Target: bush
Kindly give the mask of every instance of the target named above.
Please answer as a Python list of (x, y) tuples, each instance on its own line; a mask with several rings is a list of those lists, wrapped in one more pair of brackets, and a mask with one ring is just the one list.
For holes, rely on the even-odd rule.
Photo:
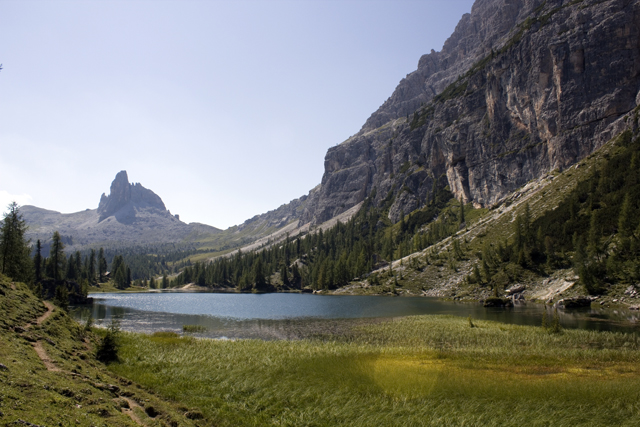
[(119, 322), (113, 319), (106, 333), (99, 345), (97, 350), (96, 357), (100, 362), (107, 363), (118, 361), (119, 340), (120, 328)]
[(206, 332), (206, 327), (199, 325), (183, 325), (183, 332), (190, 333), (197, 333)]
[(63, 283), (57, 286), (55, 290), (54, 303), (59, 307), (65, 311), (68, 311), (69, 299), (69, 295), (68, 290), (66, 284)]

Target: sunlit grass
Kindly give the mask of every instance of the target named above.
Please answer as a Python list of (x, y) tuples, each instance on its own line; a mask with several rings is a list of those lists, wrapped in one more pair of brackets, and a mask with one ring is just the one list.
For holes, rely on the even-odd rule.
[(568, 330), (554, 336), (539, 328), (474, 321), (477, 327), (469, 328), (467, 320), (444, 316), (419, 316), (359, 328), (348, 334), (323, 340), (279, 341), (242, 340), (232, 341), (183, 338), (167, 333), (151, 336), (126, 334), (120, 364), (111, 365), (115, 371), (186, 405), (199, 408), (209, 420), (220, 425), (593, 425), (637, 425), (640, 408), (640, 371), (637, 335)]

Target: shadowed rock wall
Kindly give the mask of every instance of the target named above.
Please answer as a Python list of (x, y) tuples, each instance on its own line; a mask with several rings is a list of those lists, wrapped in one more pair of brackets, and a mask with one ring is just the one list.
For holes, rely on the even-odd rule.
[(625, 125), (619, 119), (636, 107), (636, 96), (640, 87), (640, 0), (579, 1), (497, 0), (477, 0), (470, 14), (464, 16), (442, 50), (422, 57), (417, 70), (402, 80), (393, 94), (367, 121), (360, 132), (343, 143), (328, 150), (325, 160), (325, 171), (320, 188), (310, 196), (301, 221), (321, 223), (353, 206), (375, 191), (375, 202), (379, 204), (391, 193), (395, 198), (388, 217), (393, 221), (427, 203), (436, 180), (438, 186), (449, 185), (456, 197), (479, 206), (490, 206), (527, 182), (555, 169), (562, 169), (591, 154)]

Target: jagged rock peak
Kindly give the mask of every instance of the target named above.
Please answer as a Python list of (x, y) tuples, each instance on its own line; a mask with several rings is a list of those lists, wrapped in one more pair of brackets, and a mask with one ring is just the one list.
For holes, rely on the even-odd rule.
[(129, 183), (127, 172), (123, 170), (118, 173), (111, 184), (109, 196), (102, 194), (98, 208), (98, 212), (100, 216), (100, 221), (116, 213), (125, 207), (130, 206), (155, 208), (162, 211), (166, 211), (166, 207), (160, 197), (150, 190), (145, 188), (139, 183), (133, 184)]
[(437, 189), (447, 186), (458, 200), (480, 207), (494, 206), (518, 188), (555, 170), (563, 170), (589, 155), (628, 126), (640, 103), (640, 0), (476, 0), (471, 13), (464, 16), (440, 52), (433, 52), (422, 57), (418, 69), (402, 80), (392, 95), (369, 119), (361, 131), (343, 143), (329, 149), (325, 158), (325, 169), (320, 188), (310, 196), (300, 220), (304, 222), (321, 223), (344, 212), (371, 195), (375, 206), (381, 207), (390, 201), (389, 218), (392, 222), (429, 202)]
[(423, 105), (430, 101), (469, 69), (475, 63), (491, 52), (492, 47), (499, 45), (515, 26), (531, 14), (533, 10), (547, 3), (542, 0), (476, 0), (471, 12), (463, 15), (452, 34), (445, 42), (441, 51), (437, 52), (433, 50), (419, 59), (417, 70), (407, 75), (398, 85), (393, 93), (365, 123), (362, 130), (368, 131), (378, 128), (389, 121), (411, 114)]

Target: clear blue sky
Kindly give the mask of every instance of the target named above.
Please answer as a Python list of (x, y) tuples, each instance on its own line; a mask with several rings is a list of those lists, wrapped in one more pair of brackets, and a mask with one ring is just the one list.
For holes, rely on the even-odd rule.
[(0, 98), (0, 201), (3, 209), (10, 200), (67, 213), (97, 207), (101, 193), (106, 192), (118, 171), (127, 170), (131, 182), (138, 182), (157, 193), (169, 209), (187, 222), (201, 222), (224, 229), (303, 195), (321, 181), (325, 151), (358, 132), (368, 117), (388, 98), (402, 77), (415, 70), (421, 54), (440, 49), (464, 13), (470, 12), (473, 0), (373, 1), (366, 0), (282, 1), (274, 0), (252, 1), (0, 1)]

